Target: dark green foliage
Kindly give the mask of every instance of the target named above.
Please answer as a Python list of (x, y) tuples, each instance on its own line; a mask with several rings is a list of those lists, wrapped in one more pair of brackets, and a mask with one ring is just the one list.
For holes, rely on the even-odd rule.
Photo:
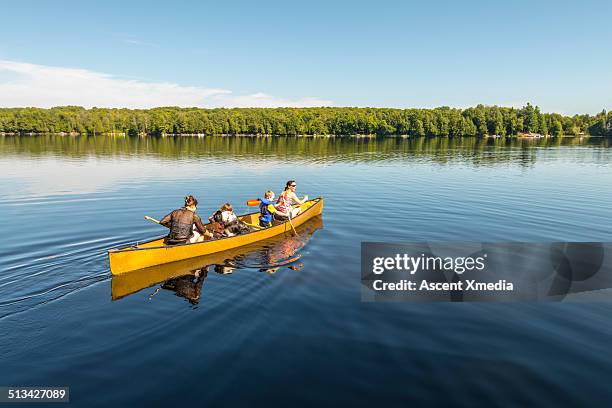
[(527, 106), (522, 109), (524, 121), (524, 131), (532, 133), (538, 132), (539, 128), (539, 117), (540, 115), (539, 108), (535, 107), (528, 103)]
[(551, 130), (553, 135), (556, 136), (562, 136), (564, 133), (563, 127), (561, 121), (558, 119), (554, 119), (553, 122)]
[(543, 135), (548, 135), (549, 133), (548, 119), (542, 114), (539, 118), (539, 128), (538, 133), (542, 134)]
[(589, 134), (601, 136), (612, 136), (612, 112), (608, 112), (607, 114), (605, 110), (593, 117), (588, 123), (588, 130)]
[(326, 107), (322, 108), (268, 108), (212, 109), (163, 107), (145, 110), (94, 108), (90, 109), (74, 106), (55, 107), (50, 109), (32, 108), (0, 108), (0, 132), (13, 133), (75, 133), (88, 134), (123, 133), (131, 135), (200, 134), (230, 134), (319, 135), (358, 135), (362, 134), (428, 136), (455, 136), (516, 135), (522, 133), (535, 133), (559, 135), (572, 134), (612, 135), (612, 116), (604, 111), (594, 116), (588, 115), (562, 116), (558, 114), (542, 114), (537, 106), (528, 105), (520, 109), (479, 105), (473, 108), (457, 109), (446, 107), (431, 109), (347, 108)]

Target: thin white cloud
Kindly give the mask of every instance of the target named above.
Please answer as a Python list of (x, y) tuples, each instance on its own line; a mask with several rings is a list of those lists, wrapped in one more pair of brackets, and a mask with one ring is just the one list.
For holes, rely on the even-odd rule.
[(0, 60), (0, 107), (48, 107), (69, 105), (108, 107), (147, 108), (159, 106), (206, 107), (307, 107), (332, 105), (332, 101), (310, 97), (295, 99), (284, 99), (260, 92), (254, 94), (236, 95), (231, 90), (190, 86), (185, 86), (174, 83), (124, 79), (111, 75), (83, 69), (47, 66), (14, 61)]
[(134, 39), (124, 39), (123, 42), (128, 44), (135, 45), (142, 45), (143, 43), (142, 41)]

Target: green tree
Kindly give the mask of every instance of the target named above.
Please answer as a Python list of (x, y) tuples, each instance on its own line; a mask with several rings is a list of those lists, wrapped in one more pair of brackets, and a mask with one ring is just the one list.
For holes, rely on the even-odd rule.
[(552, 134), (555, 136), (562, 136), (563, 134), (563, 127), (561, 122), (559, 119), (555, 119), (553, 122), (552, 129)]
[(538, 133), (542, 134), (543, 135), (548, 135), (549, 133), (547, 121), (543, 114), (541, 115), (539, 119), (539, 126)]
[(538, 131), (539, 127), (539, 109), (533, 107), (529, 102), (521, 111), (524, 123), (524, 130), (530, 133), (534, 133)]

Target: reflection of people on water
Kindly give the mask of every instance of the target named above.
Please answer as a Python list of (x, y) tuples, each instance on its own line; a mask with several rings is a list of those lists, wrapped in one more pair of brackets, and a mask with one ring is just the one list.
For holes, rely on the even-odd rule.
[(278, 242), (266, 249), (264, 253), (265, 262), (268, 267), (266, 268), (262, 268), (259, 270), (273, 275), (279, 268), (279, 266), (286, 265), (299, 259), (301, 255), (296, 255), (300, 249), (305, 245), (298, 237), (287, 237), (286, 239)]
[(191, 195), (185, 197), (184, 207), (173, 211), (162, 218), (159, 223), (171, 230), (165, 240), (167, 245), (172, 245), (184, 243), (189, 243), (200, 242), (207, 238), (211, 238), (212, 236), (203, 225), (199, 216), (195, 214), (198, 202), (196, 198)]
[(190, 303), (194, 305), (198, 304), (201, 294), (203, 284), (208, 272), (208, 266), (195, 271), (191, 274), (181, 276), (168, 280), (161, 285), (162, 290), (163, 289), (174, 291), (177, 296), (185, 298)]
[(224, 264), (222, 265), (215, 265), (214, 269), (216, 273), (224, 275), (228, 275), (233, 273), (236, 268), (236, 267), (228, 265), (229, 264)]

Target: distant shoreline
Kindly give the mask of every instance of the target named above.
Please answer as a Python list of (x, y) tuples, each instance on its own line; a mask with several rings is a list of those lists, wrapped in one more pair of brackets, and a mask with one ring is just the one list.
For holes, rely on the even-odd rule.
[(54, 133), (59, 134), (83, 134), (94, 135), (103, 134), (139, 136), (191, 135), (272, 136), (333, 137), (337, 135), (356, 137), (390, 136), (401, 135), (412, 137), (461, 137), (465, 136), (494, 137), (538, 137), (573, 135), (612, 136), (612, 114), (605, 110), (595, 115), (580, 115), (566, 116), (555, 113), (542, 113), (539, 108), (529, 104), (521, 108), (478, 105), (474, 107), (463, 109), (444, 107), (429, 109), (357, 108), (345, 107), (295, 108), (189, 108), (167, 107), (144, 109), (85, 108), (77, 106), (69, 106), (50, 108), (0, 108), (0, 132), (24, 134)]

